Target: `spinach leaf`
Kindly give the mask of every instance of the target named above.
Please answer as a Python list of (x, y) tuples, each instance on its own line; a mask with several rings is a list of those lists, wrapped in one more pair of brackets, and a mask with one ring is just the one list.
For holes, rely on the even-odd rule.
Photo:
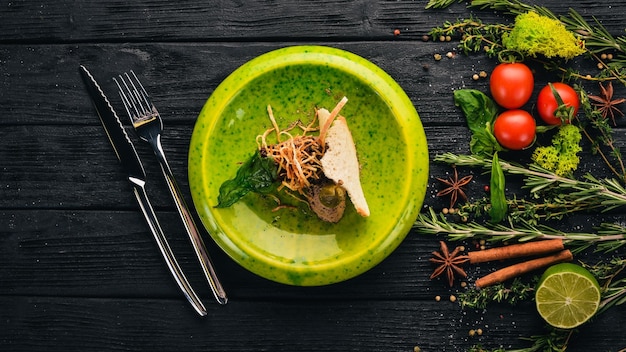
[(217, 208), (225, 208), (231, 206), (247, 194), (253, 192), (266, 194), (276, 189), (277, 183), (277, 166), (272, 158), (262, 157), (257, 150), (237, 171), (235, 178), (225, 181), (220, 187)]
[(487, 156), (491, 156), (494, 152), (503, 150), (495, 138), (492, 131), (492, 126), (498, 112), (497, 106), (493, 100), (480, 91), (472, 89), (461, 89), (454, 92), (455, 105), (461, 108), (465, 116), (472, 135), (470, 142), (470, 149), (473, 154)]
[(491, 207), (489, 212), (492, 223), (498, 223), (503, 220), (507, 212), (507, 203), (505, 195), (505, 177), (503, 171), (499, 162), (499, 158), (497, 152), (493, 154), (491, 174), (490, 185), (490, 197)]

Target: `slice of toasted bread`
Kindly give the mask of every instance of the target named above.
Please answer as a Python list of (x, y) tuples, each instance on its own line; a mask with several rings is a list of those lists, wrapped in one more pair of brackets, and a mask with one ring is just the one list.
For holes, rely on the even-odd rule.
[[(325, 141), (327, 148), (324, 155), (321, 159), (322, 168), (325, 176), (342, 186), (347, 192), (357, 212), (362, 216), (366, 217), (370, 215), (370, 211), (360, 182), (360, 165), (358, 161), (355, 144), (345, 118), (338, 115), (326, 134)], [(324, 108), (317, 111), (320, 126), (324, 125), (328, 120), (330, 116), (330, 112)]]

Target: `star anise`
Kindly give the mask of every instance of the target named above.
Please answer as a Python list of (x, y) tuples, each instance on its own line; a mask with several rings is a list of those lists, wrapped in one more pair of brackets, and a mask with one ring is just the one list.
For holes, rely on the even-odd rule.
[(467, 197), (462, 187), (466, 185), (471, 181), (473, 176), (469, 175), (459, 179), (456, 167), (454, 167), (454, 177), (447, 180), (440, 178), (435, 178), (439, 181), (443, 183), (448, 186), (448, 187), (438, 192), (436, 196), (450, 195), (450, 208), (453, 208), (457, 201), (458, 196), (460, 196), (467, 201)]
[(461, 267), (461, 265), (469, 261), (469, 257), (465, 255), (459, 255), (461, 251), (461, 247), (457, 247), (450, 253), (447, 246), (444, 241), (440, 241), (441, 251), (433, 251), (433, 256), (429, 261), (439, 265), (430, 276), (430, 280), (445, 273), (450, 287), (452, 287), (454, 282), (455, 276), (458, 275), (464, 278), (468, 276), (466, 273)]
[(588, 97), (597, 103), (593, 103), (598, 109), (604, 118), (606, 118), (610, 115), (612, 121), (614, 126), (616, 126), (615, 117), (615, 112), (619, 113), (623, 118), (624, 114), (617, 106), (618, 105), (625, 102), (626, 98), (622, 98), (613, 100), (613, 87), (611, 82), (609, 82), (606, 88), (600, 83), (601, 95), (602, 96), (590, 95)]

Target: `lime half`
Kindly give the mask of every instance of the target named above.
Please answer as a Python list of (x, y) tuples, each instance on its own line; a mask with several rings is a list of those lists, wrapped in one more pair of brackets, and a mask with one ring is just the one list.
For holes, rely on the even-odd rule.
[(579, 326), (589, 320), (598, 310), (601, 296), (599, 284), (593, 275), (586, 269), (578, 265), (570, 263), (561, 263), (550, 267), (545, 271), (540, 280), (535, 295), (537, 309), (542, 318), (551, 325), (558, 328), (569, 329)]

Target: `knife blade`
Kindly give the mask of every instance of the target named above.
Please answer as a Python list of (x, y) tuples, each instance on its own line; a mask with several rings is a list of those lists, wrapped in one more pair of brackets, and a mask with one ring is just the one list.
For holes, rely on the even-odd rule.
[(126, 133), (120, 120), (100, 86), (86, 67), (81, 64), (79, 71), (95, 109), (99, 117), (108, 138), (122, 166), (128, 174), (128, 179), (131, 184), (141, 210), (153, 235), (170, 271), (179, 287), (198, 314), (204, 317), (207, 313), (204, 305), (189, 283), (175, 257), (163, 232), (146, 192), (146, 175), (142, 164), (133, 144)]
[(146, 177), (144, 169), (132, 142), (130, 140), (119, 118), (99, 85), (85, 66), (81, 65), (80, 70), (81, 76), (98, 115), (111, 144), (124, 169), (128, 172), (129, 177), (145, 180)]

